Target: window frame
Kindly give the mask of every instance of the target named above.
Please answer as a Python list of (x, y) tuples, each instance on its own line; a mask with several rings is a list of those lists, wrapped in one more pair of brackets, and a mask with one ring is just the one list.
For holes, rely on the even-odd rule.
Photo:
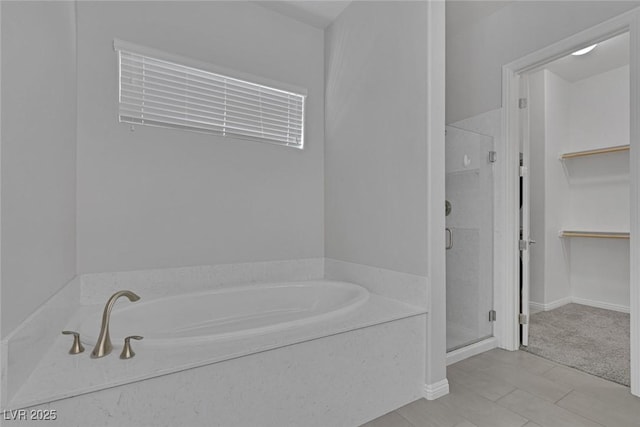
[[(113, 48), (118, 56), (118, 118), (120, 122), (132, 125), (141, 124), (145, 126), (162, 127), (168, 129), (183, 130), (214, 135), (229, 138), (261, 142), (293, 148), (304, 149), (305, 145), (305, 132), (307, 89), (297, 86), (273, 80), (267, 78), (222, 67), (194, 59), (117, 39), (113, 39)], [(238, 81), (244, 84), (262, 86), (268, 90), (282, 92), (303, 98), (300, 112), (301, 116), (300, 142), (296, 144), (283, 140), (252, 136), (247, 136), (230, 132), (226, 134), (220, 132), (175, 124), (152, 121), (148, 123), (141, 121), (123, 120), (122, 105), (122, 71), (121, 52), (148, 57), (158, 61), (165, 61), (180, 67), (188, 68), (207, 73), (211, 73), (223, 78)]]

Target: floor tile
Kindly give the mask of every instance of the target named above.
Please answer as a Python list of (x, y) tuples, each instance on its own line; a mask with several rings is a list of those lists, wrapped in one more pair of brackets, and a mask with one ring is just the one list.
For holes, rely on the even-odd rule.
[(437, 401), (429, 401), (422, 399), (398, 409), (397, 412), (409, 421), (413, 425), (419, 427), (475, 427), (475, 425), (464, 419), (453, 410)]
[(491, 375), (518, 388), (526, 391), (551, 402), (555, 402), (565, 396), (572, 388), (564, 384), (557, 383), (539, 374), (534, 374), (523, 369), (519, 366), (507, 364), (493, 366), (483, 371), (487, 374)]
[(524, 425), (529, 420), (507, 409), (484, 397), (457, 384), (453, 383), (450, 386), (450, 394), (439, 399), (436, 401), (449, 408), (479, 427), (519, 427)]
[(517, 390), (500, 399), (497, 403), (544, 427), (597, 427), (602, 425), (600, 424), (575, 414), (548, 401), (522, 390)]
[(583, 427), (605, 426), (610, 427), (640, 427), (640, 398), (631, 395), (628, 388), (574, 369), (556, 364), (540, 357), (519, 351), (492, 350), (449, 366), (447, 370), (450, 384), (450, 394), (434, 401), (418, 400), (364, 426), (371, 427)]
[(473, 371), (471, 372), (465, 371), (453, 365), (448, 368), (447, 372), (449, 381), (457, 383), (470, 389), (487, 399), (495, 401), (514, 390), (515, 386), (482, 371)]
[(496, 363), (495, 359), (490, 358), (486, 357), (480, 357), (485, 353), (472, 357), (461, 361), (449, 366), (455, 367), (462, 370), (466, 372), (474, 372), (492, 367)]
[(397, 413), (394, 411), (367, 423), (360, 427), (416, 427), (411, 425), (406, 419)]
[(497, 348), (484, 353), (478, 356), (484, 357), (488, 357), (504, 363), (507, 363), (518, 366), (527, 371), (537, 374), (543, 373), (558, 365), (554, 362), (548, 360), (523, 351), (509, 351)]
[(579, 392), (593, 397), (608, 405), (622, 409), (637, 410), (640, 406), (640, 398), (630, 394), (629, 388), (568, 367), (558, 366), (542, 375), (553, 381), (570, 387)]
[(609, 427), (638, 427), (640, 424), (640, 401), (637, 406), (630, 407), (625, 410), (603, 403), (600, 399), (574, 391), (573, 391), (556, 403), (557, 405), (579, 415)]

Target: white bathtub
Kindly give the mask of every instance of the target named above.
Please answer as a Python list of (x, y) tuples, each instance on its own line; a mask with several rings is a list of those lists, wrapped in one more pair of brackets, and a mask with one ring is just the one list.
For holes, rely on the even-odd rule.
[[(351, 283), (330, 281), (308, 281), (276, 284), (261, 284), (246, 286), (238, 286), (198, 293), (187, 294), (162, 298), (144, 302), (144, 295), (140, 295), (143, 300), (133, 303), (121, 297), (111, 313), (110, 328), (111, 341), (116, 346), (121, 346), (125, 335), (140, 335), (144, 337), (143, 341), (134, 345), (157, 346), (181, 344), (195, 344), (289, 329), (343, 315), (359, 307), (367, 301), (369, 294), (365, 288)], [(79, 328), (83, 342), (93, 346), (98, 337), (102, 311), (98, 310), (81, 321)]]

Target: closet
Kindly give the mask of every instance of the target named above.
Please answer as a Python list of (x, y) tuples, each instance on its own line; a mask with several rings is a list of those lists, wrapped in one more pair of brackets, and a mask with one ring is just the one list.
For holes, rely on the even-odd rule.
[(529, 247), (529, 323), (522, 330), (523, 349), (558, 362), (625, 385), (629, 384), (630, 239), (630, 107), (629, 42), (627, 33), (594, 45), (590, 53), (579, 56), (570, 55), (550, 63), (544, 69), (528, 74), (529, 102), (529, 199), (530, 237), (536, 244)]
[[(531, 116), (531, 233), (538, 243), (531, 248), (531, 309), (536, 310), (549, 310), (570, 302), (629, 312), (629, 68), (626, 54), (615, 56), (616, 51), (625, 52), (629, 36), (623, 35), (607, 41), (596, 47), (593, 57), (568, 57), (550, 64), (544, 69), (530, 76)], [(572, 61), (573, 68), (561, 62), (566, 59)]]

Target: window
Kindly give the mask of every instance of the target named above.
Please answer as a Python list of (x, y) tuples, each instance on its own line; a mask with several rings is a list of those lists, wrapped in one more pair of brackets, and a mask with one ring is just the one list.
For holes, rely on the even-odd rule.
[[(118, 53), (119, 75), (119, 121), (128, 123), (163, 127), (209, 133), (224, 136), (273, 143), (302, 149), (304, 144), (304, 110), (306, 94), (280, 89), (209, 71), (212, 67), (205, 64), (192, 65), (195, 61), (168, 55), (161, 52), (114, 40), (114, 48)], [(251, 80), (264, 80), (256, 77)]]

